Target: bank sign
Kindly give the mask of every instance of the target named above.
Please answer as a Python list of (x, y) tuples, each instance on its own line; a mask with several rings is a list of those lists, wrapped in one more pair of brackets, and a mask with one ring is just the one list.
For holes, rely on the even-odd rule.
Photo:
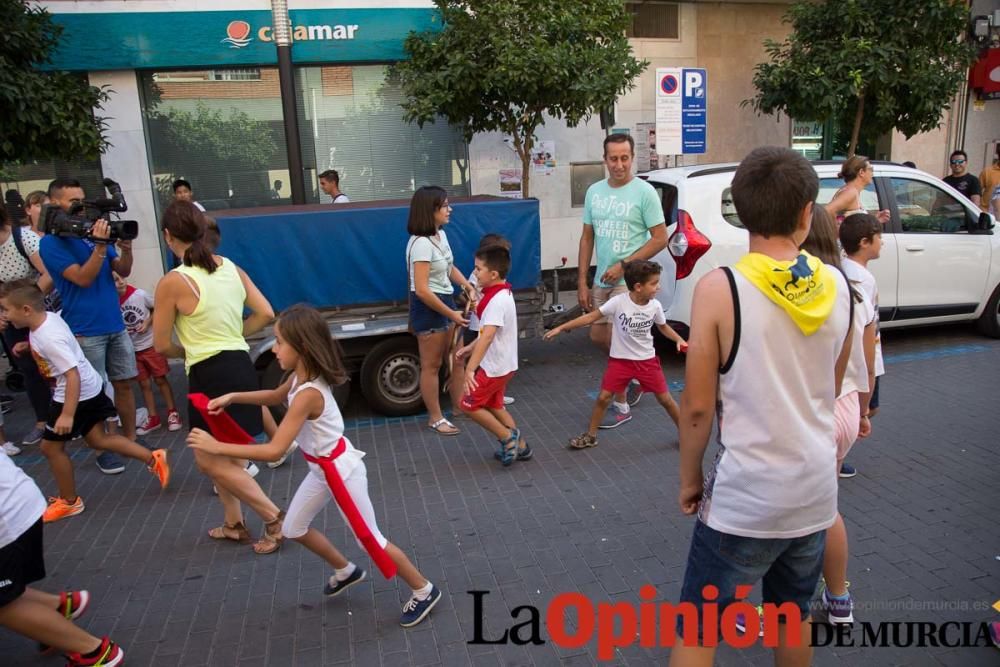
[[(217, 67), (276, 64), (277, 60), (271, 12), (234, 10), (197, 12), (53, 13), (53, 20), (63, 28), (63, 33), (48, 69), (76, 71), (193, 67)], [(391, 9), (318, 9), (290, 11), (294, 61), (300, 64), (338, 62), (384, 62), (404, 59), (403, 43), (409, 33), (440, 29), (440, 17), (435, 8), (395, 8)]]
[(691, 68), (657, 68), (656, 73), (657, 86), (656, 95), (656, 120), (657, 152), (662, 155), (703, 154), (707, 148), (707, 74), (705, 69)]

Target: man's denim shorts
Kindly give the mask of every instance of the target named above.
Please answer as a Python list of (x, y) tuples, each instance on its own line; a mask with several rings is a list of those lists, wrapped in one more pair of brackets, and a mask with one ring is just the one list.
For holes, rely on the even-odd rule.
[[(448, 331), (453, 323), (447, 318), (425, 304), (415, 293), (411, 292), (410, 296), (409, 319), (410, 325), (415, 335), (433, 334)], [(453, 296), (449, 294), (435, 294), (449, 309), (455, 310), (456, 308)]]
[[(810, 615), (810, 604), (822, 569), (826, 531), (824, 530), (801, 537), (785, 539), (765, 539), (744, 537), (721, 533), (698, 520), (694, 528), (681, 595), (681, 602), (690, 602), (699, 608), (699, 620), (702, 616), (700, 609), (706, 601), (703, 596), (703, 587), (712, 584), (720, 590), (716, 602), (720, 620), (726, 606), (734, 602), (737, 585), (754, 585), (763, 578), (763, 603), (781, 604), (791, 602), (799, 606), (803, 621)], [(678, 638), (683, 636), (683, 619), (678, 615), (677, 626)]]
[(101, 376), (113, 382), (118, 382), (135, 378), (138, 374), (135, 355), (135, 351), (128, 333), (124, 330), (113, 334), (77, 337), (78, 342), (86, 358)]

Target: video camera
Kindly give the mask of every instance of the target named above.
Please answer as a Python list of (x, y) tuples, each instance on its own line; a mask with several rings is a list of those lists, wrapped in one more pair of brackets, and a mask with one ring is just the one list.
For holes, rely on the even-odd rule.
[(107, 242), (112, 243), (122, 240), (132, 240), (138, 236), (138, 222), (133, 220), (110, 220), (108, 214), (114, 212), (118, 213), (127, 211), (127, 206), (119, 184), (109, 178), (104, 178), (103, 184), (111, 196), (90, 201), (75, 202), (68, 213), (58, 206), (49, 204), (43, 208), (40, 227), (48, 234), (86, 238), (100, 242), (92, 237), (92, 228), (99, 219), (107, 220), (110, 230), (110, 238)]

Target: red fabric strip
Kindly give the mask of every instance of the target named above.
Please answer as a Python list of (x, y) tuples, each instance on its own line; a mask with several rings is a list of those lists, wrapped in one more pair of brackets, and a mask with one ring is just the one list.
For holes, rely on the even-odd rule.
[(476, 311), (477, 317), (481, 319), (490, 300), (499, 292), (505, 289), (512, 290), (512, 286), (509, 282), (505, 282), (492, 285), (483, 289), (483, 294), (482, 298), (477, 305)]
[(236, 444), (255, 444), (255, 439), (244, 431), (240, 425), (231, 417), (227, 413), (223, 412), (216, 415), (210, 414), (208, 409), (209, 397), (202, 393), (192, 393), (187, 396), (192, 404), (199, 412), (204, 419), (212, 435), (221, 442)]

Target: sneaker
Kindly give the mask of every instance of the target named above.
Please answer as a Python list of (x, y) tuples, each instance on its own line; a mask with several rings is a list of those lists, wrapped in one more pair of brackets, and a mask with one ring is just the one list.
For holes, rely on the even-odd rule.
[(175, 432), (183, 428), (183, 423), (179, 414), (176, 410), (168, 411), (167, 420), (168, 431)]
[(27, 445), (32, 445), (41, 441), (44, 435), (44, 429), (36, 426), (33, 430), (28, 433), (22, 440), (22, 444)]
[(166, 488), (169, 483), (171, 472), (169, 464), (167, 460), (167, 450), (163, 449), (156, 449), (151, 454), (152, 458), (147, 467), (150, 472), (156, 476), (159, 480), (162, 488)]
[(12, 405), (10, 404), (4, 404), (0, 405), (0, 411), (4, 416), (12, 411)]
[(839, 473), (839, 478), (851, 478), (857, 475), (857, 470), (851, 465), (846, 463), (842, 463)]
[(122, 473), (125, 469), (125, 463), (114, 453), (105, 451), (100, 453), (97, 457), (96, 462), (98, 467), (102, 473), (110, 475)]
[(78, 496), (75, 502), (71, 504), (62, 498), (49, 498), (49, 503), (43, 515), (43, 523), (49, 523), (54, 522), (72, 516), (77, 515), (83, 512), (85, 508), (82, 498)]
[(156, 416), (147, 416), (146, 420), (137, 427), (136, 432), (139, 435), (145, 435), (160, 428), (162, 424), (158, 415)]
[(849, 592), (846, 600), (840, 600), (830, 597), (828, 590), (824, 589), (822, 597), (822, 603), (823, 609), (828, 613), (828, 622), (832, 624), (850, 624), (854, 622), (853, 613), (853, 600)]
[(346, 579), (342, 581), (337, 580), (335, 576), (331, 576), (324, 588), (324, 595), (332, 597), (336, 596), (355, 584), (363, 581), (366, 577), (366, 570), (356, 565), (354, 572)]
[(68, 661), (66, 667), (116, 667), (124, 662), (124, 653), (118, 645), (110, 641), (108, 637), (104, 637), (99, 648), (94, 655), (87, 657), (77, 653), (71, 653), (66, 655)]
[(621, 412), (613, 403), (599, 426), (600, 429), (613, 429), (631, 420), (632, 416), (630, 412)]
[(631, 381), (626, 390), (626, 401), (629, 406), (635, 406), (640, 400), (644, 394), (640, 384), (635, 381)]
[(0, 405), (6, 405), (13, 402), (15, 400), (14, 396), (7, 394), (0, 394)]
[[(81, 616), (88, 609), (90, 596), (88, 591), (83, 590), (81, 591), (65, 591), (60, 593), (60, 601), (57, 610), (63, 617), (73, 621)], [(55, 651), (54, 647), (39, 642), (38, 647), (39, 652), (45, 656)]]
[(513, 397), (509, 396), (504, 396), (503, 401), (504, 406), (515, 404), (515, 400)]
[(403, 611), (400, 622), (401, 626), (407, 628), (412, 627), (420, 623), (426, 617), (441, 598), (442, 594), (436, 586), (432, 586), (431, 593), (423, 600), (419, 600), (415, 597), (411, 597), (409, 601), (403, 606)]
[(9, 441), (2, 444), (2, 448), (5, 454), (9, 456), (15, 456), (21, 453), (21, 449)]
[(277, 468), (284, 464), (287, 459), (291, 453), (298, 449), (299, 445), (294, 439), (292, 443), (282, 456), (278, 460), (266, 463), (267, 467), (273, 469)]
[[(746, 634), (746, 618), (744, 614), (738, 613), (736, 616), (735, 624), (738, 631), (742, 634)], [(762, 620), (764, 611), (762, 605), (758, 605), (757, 610), (758, 618)], [(758, 634), (759, 637), (763, 637), (764, 633), (763, 625), (761, 622)]]

